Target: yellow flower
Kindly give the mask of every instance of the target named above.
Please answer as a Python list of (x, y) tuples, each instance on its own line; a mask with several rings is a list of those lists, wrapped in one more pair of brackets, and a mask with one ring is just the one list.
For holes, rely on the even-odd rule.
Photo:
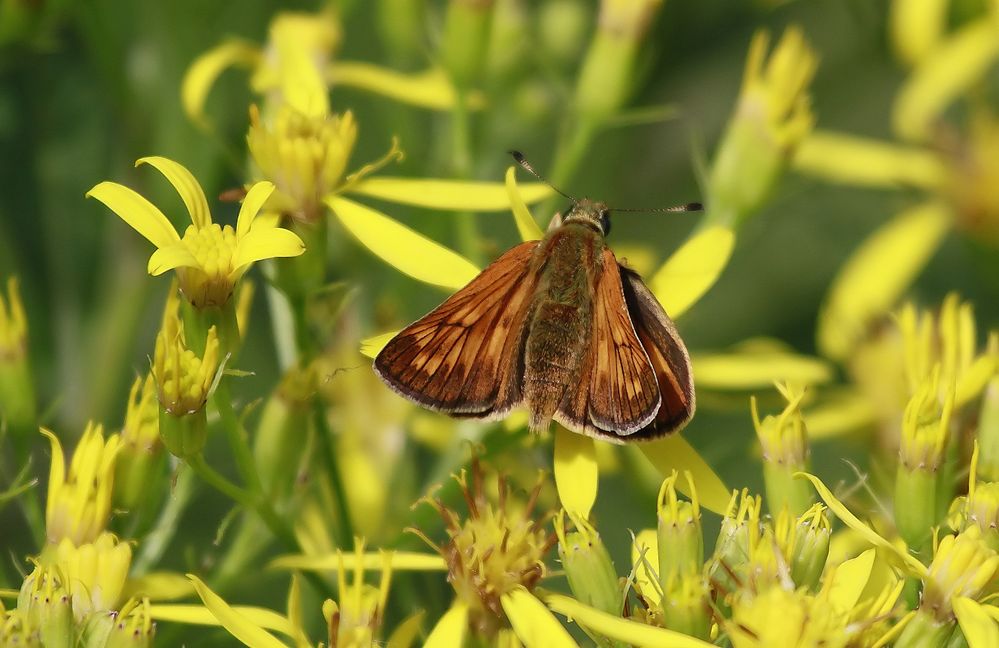
[[(855, 386), (847, 389), (852, 399), (866, 401), (867, 416), (851, 421), (851, 413), (831, 405), (827, 408), (831, 423), (843, 431), (879, 422), (880, 439), (888, 451), (894, 452), (898, 445), (898, 435), (903, 411), (910, 400), (932, 376), (934, 371), (938, 372), (936, 399), (942, 403), (952, 392), (955, 409), (962, 410), (975, 403), (999, 368), (999, 336), (991, 334), (984, 349), (978, 350), (978, 333), (972, 305), (951, 292), (938, 310), (921, 310), (909, 302), (873, 331), (855, 339), (852, 334), (837, 338), (839, 344), (852, 339), (848, 367)], [(827, 428), (823, 435), (836, 432)]]
[(889, 188), (912, 187), (923, 191), (925, 198), (893, 217), (856, 249), (840, 271), (826, 297), (819, 323), (818, 342), (823, 354), (840, 361), (846, 358), (859, 339), (890, 310), (913, 282), (954, 225), (993, 246), (999, 241), (999, 209), (992, 191), (999, 173), (994, 143), (998, 130), (995, 116), (973, 100), (965, 114), (972, 115), (967, 125), (946, 125), (948, 133), (957, 133), (957, 140), (945, 148), (920, 145), (941, 128), (947, 106), (965, 95), (977, 99), (973, 90), (999, 55), (999, 24), (995, 5), (985, 10), (986, 15), (968, 21), (951, 34), (943, 34), (945, 2), (894, 2), (892, 26), (898, 48), (915, 66), (896, 98), (893, 120), (894, 130), (905, 142), (893, 143), (831, 132), (816, 132), (804, 140), (794, 159), (795, 168), (840, 183)]
[[(263, 47), (241, 39), (226, 40), (198, 57), (190, 66), (182, 82), (181, 97), (185, 113), (198, 124), (205, 125), (204, 104), (208, 94), (221, 73), (233, 65), (250, 69), (252, 73), (250, 84), (255, 92), (295, 104), (294, 94), (303, 80), (310, 86), (321, 85), (325, 94), (327, 84), (352, 86), (382, 95), (399, 102), (436, 110), (449, 110), (455, 102), (455, 91), (443, 72), (435, 68), (413, 74), (404, 74), (367, 63), (339, 61), (331, 63), (333, 52), (341, 38), (341, 29), (336, 19), (328, 12), (314, 14), (283, 12), (274, 17), (270, 26), (268, 43)], [(474, 96), (473, 106), (482, 106), (482, 96)]]
[[(281, 633), (299, 647), (313, 645), (331, 648), (367, 648), (375, 644), (375, 638), (380, 635), (391, 567), (395, 553), (363, 554), (363, 542), (359, 541), (360, 550), (352, 554), (336, 556), (340, 578), (339, 603), (327, 599), (321, 608), (327, 625), (327, 635), (324, 642), (311, 643), (305, 629), (300, 582), (298, 577), (293, 577), (288, 599), (286, 616), (265, 608), (231, 605), (193, 574), (187, 576), (202, 602), (202, 606), (159, 604), (150, 606), (149, 615), (156, 619), (203, 625), (221, 626), (243, 644), (256, 648), (284, 648), (287, 644), (274, 636), (270, 631)], [(410, 648), (421, 635), (423, 612), (416, 612), (400, 622), (388, 638), (387, 645), (396, 648)], [(363, 571), (385, 568), (379, 589), (364, 583)], [(346, 581), (345, 574), (348, 568), (355, 569), (353, 582)]]
[(957, 535), (946, 535), (938, 544), (925, 581), (921, 608), (929, 611), (938, 618), (946, 618), (952, 614), (952, 601), (957, 597), (977, 599), (989, 592), (995, 578), (999, 572), (999, 555), (982, 541), (980, 528), (972, 526)]
[(303, 242), (290, 231), (275, 227), (273, 221), (253, 220), (274, 189), (271, 183), (260, 181), (249, 190), (240, 209), (235, 230), (229, 224), (222, 227), (212, 222), (204, 192), (192, 174), (179, 164), (163, 157), (149, 157), (138, 160), (136, 164), (150, 164), (164, 175), (179, 193), (186, 206), (192, 221), (181, 238), (161, 211), (133, 190), (113, 182), (101, 182), (86, 194), (102, 202), (157, 247), (148, 264), (148, 272), (155, 276), (176, 269), (181, 291), (196, 308), (220, 307), (228, 302), (238, 281), (255, 261), (276, 257), (298, 256), (304, 252)]
[(364, 542), (359, 539), (355, 542), (354, 563), (354, 577), (348, 585), (347, 568), (343, 554), (339, 551), (340, 567), (337, 573), (338, 581), (339, 603), (328, 598), (323, 604), (323, 615), (327, 623), (329, 639), (328, 646), (359, 647), (373, 645), (379, 638), (384, 617), (391, 578), (391, 568), (392, 558), (390, 553), (383, 552), (383, 565), (379, 587), (364, 583), (363, 557), (364, 553)]
[(220, 356), (219, 342), (214, 325), (209, 330), (201, 357), (195, 354), (185, 335), (184, 324), (175, 310), (171, 313), (168, 309), (156, 341), (152, 372), (156, 385), (160, 407), (166, 413), (178, 417), (198, 412), (204, 409), (219, 366)]
[(288, 104), (282, 104), (271, 120), (263, 119), (255, 106), (251, 106), (249, 131), (247, 140), (249, 151), (262, 177), (274, 183), (276, 191), (267, 204), (266, 209), (289, 215), (304, 222), (315, 222), (321, 215), (323, 198), (330, 194), (341, 183), (357, 137), (357, 125), (352, 113), (348, 111), (341, 115), (327, 115), (327, 110), (311, 115), (300, 112)]
[(52, 458), (46, 508), (46, 535), (50, 543), (55, 544), (67, 539), (77, 546), (94, 541), (104, 529), (110, 513), (116, 457), (120, 447), (120, 438), (116, 433), (105, 440), (102, 425), (89, 423), (75, 449), (67, 472), (61, 444), (55, 434), (43, 428), (40, 432), (50, 439)]

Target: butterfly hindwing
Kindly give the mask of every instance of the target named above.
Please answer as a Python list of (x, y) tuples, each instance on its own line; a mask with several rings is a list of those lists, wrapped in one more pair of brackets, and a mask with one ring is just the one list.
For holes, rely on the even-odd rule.
[(660, 396), (656, 375), (630, 318), (624, 294), (619, 266), (611, 250), (604, 247), (600, 271), (595, 280), (589, 356), (584, 362), (581, 388), (589, 391), (586, 407), (588, 421), (596, 430), (611, 436), (628, 436), (648, 425), (654, 418), (660, 406)]
[(659, 437), (681, 429), (693, 416), (695, 408), (695, 396), (690, 359), (685, 346), (674, 325), (661, 305), (637, 273), (621, 267), (622, 283), (631, 321), (655, 371), (662, 400), (659, 411), (650, 424), (635, 433), (634, 438), (643, 439)]
[(404, 329), (385, 346), (374, 361), (375, 371), (396, 391), (428, 408), (447, 413), (475, 417), (499, 416), (521, 401), (521, 354), (529, 311), (536, 284), (536, 273), (531, 273), (531, 260), (539, 241), (529, 241), (512, 248), (490, 265), (472, 281), (427, 315)]

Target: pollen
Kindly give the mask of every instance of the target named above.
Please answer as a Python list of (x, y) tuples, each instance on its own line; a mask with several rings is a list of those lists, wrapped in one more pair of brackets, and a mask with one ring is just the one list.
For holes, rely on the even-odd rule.
[(532, 513), (541, 489), (540, 480), (524, 503), (515, 499), (505, 478), (497, 475), (497, 497), (494, 502), (485, 493), (482, 466), (473, 461), (470, 485), (466, 471), (454, 477), (464, 494), (468, 512), (464, 519), (435, 499), (425, 499), (443, 516), (449, 540), (439, 547), (420, 532), (415, 531), (444, 557), (448, 566), (448, 579), (456, 591), (458, 598), (469, 607), (469, 621), (476, 631), (486, 636), (495, 636), (502, 628), (509, 627), (500, 598), (522, 586), (530, 592), (547, 572), (544, 560), (557, 539), (545, 529), (550, 513), (535, 517)]

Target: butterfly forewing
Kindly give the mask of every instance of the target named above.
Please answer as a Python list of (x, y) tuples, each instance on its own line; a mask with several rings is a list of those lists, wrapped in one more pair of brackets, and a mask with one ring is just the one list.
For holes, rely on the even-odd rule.
[(484, 417), (502, 414), (521, 401), (520, 366), (527, 319), (538, 276), (530, 266), (538, 241), (529, 241), (514, 247), (489, 266), (477, 277), (430, 313), (400, 332), (376, 357), (374, 367), (381, 377), (399, 393), (429, 408), (448, 413)]
[[(631, 321), (623, 291), (621, 275), (617, 261), (609, 248), (604, 248), (600, 274), (596, 277), (589, 358), (584, 367), (589, 372), (587, 410), (589, 422), (596, 428), (612, 435), (627, 436), (645, 427), (653, 420), (660, 406), (660, 396), (656, 374)], [(585, 373), (582, 384), (587, 386)]]
[(662, 400), (659, 410), (652, 422), (641, 430), (635, 433), (635, 438), (646, 438), (662, 436), (682, 428), (695, 413), (695, 397), (690, 360), (686, 348), (673, 323), (661, 305), (638, 275), (629, 269), (621, 268), (622, 283), (631, 321), (655, 371)]

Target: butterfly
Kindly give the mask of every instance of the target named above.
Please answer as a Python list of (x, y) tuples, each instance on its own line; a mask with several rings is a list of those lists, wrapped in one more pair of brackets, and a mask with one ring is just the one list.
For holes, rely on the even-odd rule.
[[(463, 418), (499, 419), (515, 408), (527, 408), (531, 430), (547, 430), (553, 419), (571, 431), (614, 442), (654, 439), (681, 429), (694, 416), (695, 398), (689, 354), (672, 321), (638, 274), (618, 262), (605, 240), (610, 231), (610, 209), (602, 202), (574, 198), (558, 191), (573, 202), (563, 214), (556, 214), (542, 240), (524, 242), (507, 251), (438, 307), (394, 336), (374, 359), (374, 370), (392, 390), (428, 409)], [(511, 152), (522, 166), (544, 182), (520, 153)], [(701, 208), (694, 203), (658, 211), (693, 211)]]

